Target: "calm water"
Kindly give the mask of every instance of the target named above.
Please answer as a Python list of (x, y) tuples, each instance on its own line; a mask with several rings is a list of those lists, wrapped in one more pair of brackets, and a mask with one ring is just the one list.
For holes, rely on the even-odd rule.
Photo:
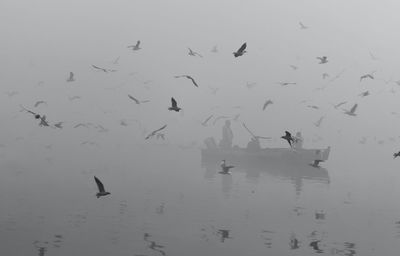
[[(353, 146), (351, 155), (341, 153), (340, 143), (333, 148), (329, 161), (323, 164), (322, 168), (310, 175), (303, 169), (292, 169), (278, 170), (266, 165), (262, 167), (236, 168), (231, 175), (218, 175), (219, 163), (202, 162), (200, 149), (196, 147), (179, 148), (170, 144), (152, 143), (139, 145), (118, 145), (112, 157), (97, 158), (108, 151), (104, 146), (80, 148), (67, 157), (62, 155), (68, 150), (61, 145), (53, 145), (53, 150), (29, 151), (19, 145), (18, 153), (3, 153), (0, 178), (0, 197), (2, 204), (0, 219), (1, 249), (13, 255), (230, 255), (310, 255), (317, 253), (324, 255), (395, 255), (399, 249), (400, 229), (400, 207), (397, 201), (399, 175), (391, 158), (384, 154), (388, 147), (369, 144)], [(97, 199), (93, 174), (101, 178), (111, 196)], [(23, 156), (30, 159), (23, 162), (17, 160)], [(319, 241), (316, 246), (309, 246), (313, 241)]]

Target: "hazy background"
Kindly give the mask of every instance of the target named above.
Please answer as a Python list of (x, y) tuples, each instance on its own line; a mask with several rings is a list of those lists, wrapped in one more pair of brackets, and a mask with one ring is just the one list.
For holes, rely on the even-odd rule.
[[(393, 153), (399, 151), (400, 102), (398, 98), (400, 74), (396, 64), (400, 58), (398, 28), (400, 21), (398, 1), (231, 1), (0, 1), (0, 117), (0, 247), (8, 255), (159, 255), (142, 236), (148, 232), (168, 255), (310, 255), (314, 252), (308, 243), (318, 238), (325, 255), (397, 255), (400, 214), (398, 203), (399, 161), (393, 160)], [(271, 141), (263, 141), (263, 146), (287, 147), (287, 143), (279, 138), (286, 131), (302, 131), (307, 149), (332, 147), (330, 158), (324, 165), (329, 174), (329, 182), (305, 180), (299, 191), (294, 181), (266, 173), (252, 178), (246, 170), (236, 170), (230, 178), (211, 174), (200, 163), (200, 149), (204, 138), (211, 136), (220, 140), (223, 119), (204, 127), (199, 124), (211, 114), (233, 116), (240, 114), (237, 122), (233, 121), (234, 144), (245, 147), (250, 137), (239, 122), (243, 122), (258, 135), (274, 137)], [(20, 111), (20, 104), (46, 116), (50, 123), (65, 121), (63, 130), (39, 126), (31, 114)], [(112, 195), (98, 200), (93, 175), (99, 176)], [(148, 133), (167, 123), (166, 140), (143, 140)], [(184, 110), (181, 114), (167, 111), (172, 96)], [(247, 53), (237, 59), (231, 54), (247, 41)], [(218, 229), (230, 229), (232, 238), (221, 243)], [(301, 243), (299, 249), (291, 250), (288, 244), (293, 233)], [(349, 109), (358, 102), (357, 117), (344, 115), (342, 109)], [(197, 89), (187, 78), (174, 79), (174, 75), (192, 75), (200, 85)], [(314, 220), (314, 212), (323, 210), (327, 215), (324, 221)], [(119, 71), (106, 73), (92, 69), (91, 64)], [(128, 98), (128, 94), (151, 102), (138, 105)], [(141, 39), (141, 50), (133, 51), (126, 47)], [(188, 56), (188, 47), (202, 54), (204, 58)], [(360, 80), (360, 76), (374, 71), (375, 79)], [(94, 123), (90, 128), (73, 128), (77, 123)], [(275, 102), (263, 112), (262, 107), (267, 98)], [(328, 63), (321, 65), (316, 56), (328, 56)], [(322, 116), (326, 116), (319, 128), (312, 125)], [(74, 72), (76, 81), (66, 82), (70, 71)], [(332, 105), (343, 101), (348, 103), (335, 110)], [(281, 86), (277, 82), (297, 82), (293, 85)], [(48, 102), (35, 108), (34, 103), (40, 100)], [(368, 90), (371, 95), (362, 98), (359, 94)], [(299, 21), (310, 28), (300, 30)], [(100, 132), (96, 125), (106, 128), (108, 132)], [(216, 44), (219, 53), (210, 52)], [(328, 73), (330, 77), (323, 80), (322, 73)], [(68, 100), (73, 96), (81, 96), (79, 100)], [(19, 93), (11, 97), (6, 94), (14, 91)], [(119, 125), (122, 119), (128, 126)], [(118, 64), (112, 62), (120, 56)], [(247, 84), (257, 83), (249, 89)]]

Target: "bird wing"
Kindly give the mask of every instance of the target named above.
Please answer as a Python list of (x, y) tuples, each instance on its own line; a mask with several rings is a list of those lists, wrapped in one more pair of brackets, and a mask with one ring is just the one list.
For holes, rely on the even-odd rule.
[(238, 52), (242, 52), (246, 49), (247, 45), (247, 43), (244, 43), (238, 50)]
[(190, 79), (195, 86), (198, 87), (198, 85), (195, 81), (191, 76), (185, 76), (189, 79)]
[(43, 101), (37, 101), (34, 106), (35, 107), (39, 106), (41, 104), (46, 102)]
[(172, 97), (171, 100), (172, 107), (175, 108), (177, 107), (177, 103), (175, 99)]
[(94, 177), (95, 181), (97, 185), (99, 192), (105, 192), (104, 186), (102, 182), (95, 176)]
[(165, 125), (158, 129), (152, 132), (145, 138), (146, 140), (151, 137), (153, 136), (158, 132), (166, 128), (167, 126), (167, 124), (165, 124)]
[(353, 113), (356, 111), (358, 104), (356, 104), (351, 108), (350, 112)]
[(263, 110), (265, 110), (269, 103), (269, 101), (266, 101), (263, 106)]
[(136, 47), (140, 47), (139, 46), (141, 42), (139, 39), (136, 44)]
[(210, 116), (206, 118), (203, 122), (203, 124), (206, 124), (213, 116), (214, 115), (210, 115)]
[(287, 131), (285, 131), (285, 136), (290, 137), (292, 137), (291, 133)]
[(103, 70), (101, 71), (107, 72), (107, 70), (103, 68), (93, 65), (92, 66), (93, 68)]
[(135, 101), (136, 104), (140, 104), (140, 101), (133, 97), (134, 96), (128, 95), (128, 97), (134, 101)]

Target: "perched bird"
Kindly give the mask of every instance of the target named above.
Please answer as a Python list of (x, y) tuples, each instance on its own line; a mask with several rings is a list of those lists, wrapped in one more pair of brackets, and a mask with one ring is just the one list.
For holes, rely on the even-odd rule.
[(158, 133), (160, 131), (166, 128), (167, 127), (166, 123), (165, 125), (158, 129), (153, 131), (147, 136), (146, 136), (145, 140), (146, 140), (152, 137)]
[(201, 124), (203, 126), (207, 126), (207, 122), (214, 116), (212, 115), (211, 115), (205, 119)]
[(179, 112), (181, 109), (181, 108), (177, 106), (177, 102), (176, 101), (172, 96), (171, 101), (171, 107), (168, 108), (168, 110), (173, 111)]
[(53, 125), (56, 126), (54, 127), (61, 129), (63, 128), (62, 124), (65, 122), (59, 122)]
[(189, 52), (188, 51), (188, 55), (192, 56), (196, 56), (196, 55), (200, 57), (204, 57), (202, 55), (194, 51), (190, 48), (188, 48)]
[(112, 193), (108, 192), (105, 191), (103, 183), (95, 176), (94, 177), (95, 181), (97, 185), (99, 191), (96, 195), (97, 198), (111, 194)]
[(360, 78), (360, 82), (364, 79), (368, 78), (373, 79), (374, 79), (373, 73), (369, 74), (366, 74), (361, 76)]
[(360, 94), (359, 95), (359, 96), (364, 97), (370, 95), (369, 91), (366, 91)]
[(394, 158), (399, 157), (400, 155), (400, 151), (398, 152), (393, 154)]
[(137, 45), (131, 45), (126, 48), (132, 48), (133, 51), (136, 51), (141, 49), (143, 48), (140, 48), (141, 41), (139, 39), (136, 44)]
[(246, 50), (247, 45), (246, 41), (236, 52), (233, 52), (233, 54), (235, 58), (241, 56), (245, 53), (246, 53), (245, 48)]
[(267, 107), (268, 105), (273, 104), (273, 101), (269, 99), (269, 100), (266, 101), (263, 106), (262, 110), (264, 111)]
[(71, 82), (75, 81), (74, 74), (73, 72), (70, 72), (69, 77), (66, 81), (69, 82)]
[(308, 29), (308, 26), (306, 26), (301, 22), (299, 22), (300, 28), (301, 29)]
[(285, 140), (289, 143), (290, 147), (292, 147), (292, 143), (294, 140), (290, 132), (286, 131), (285, 130), (285, 135), (280, 137)]
[(37, 101), (34, 105), (34, 107), (37, 107), (41, 104), (48, 104), (44, 101)]
[(319, 64), (324, 64), (328, 62), (327, 57), (328, 56), (324, 56), (320, 57), (315, 57), (320, 60)]
[(191, 80), (194, 85), (194, 86), (198, 87), (198, 85), (194, 79), (195, 78), (190, 77), (192, 76), (186, 75), (177, 75), (179, 76), (174, 76), (175, 78), (179, 78), (184, 77)]
[(223, 171), (218, 172), (221, 174), (229, 174), (230, 169), (234, 168), (234, 166), (232, 166), (226, 165), (226, 161), (224, 160), (223, 159), (220, 165), (222, 170)]
[(212, 49), (211, 52), (216, 53), (218, 52), (218, 49), (216, 44)]
[(355, 112), (358, 106), (358, 104), (356, 104), (349, 110), (344, 110), (344, 113), (351, 116), (356, 116)]

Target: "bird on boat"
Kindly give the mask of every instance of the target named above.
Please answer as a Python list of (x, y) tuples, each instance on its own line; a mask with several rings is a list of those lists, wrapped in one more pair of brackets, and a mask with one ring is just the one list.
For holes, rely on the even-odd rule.
[(168, 108), (168, 110), (173, 111), (179, 112), (181, 109), (181, 108), (177, 106), (177, 102), (176, 101), (172, 96), (171, 101), (171, 107)]
[(136, 51), (141, 49), (143, 48), (140, 48), (141, 41), (139, 39), (136, 44), (137, 45), (131, 45), (126, 48), (132, 48), (133, 51)]
[(200, 57), (204, 57), (202, 55), (194, 51), (190, 48), (188, 48), (189, 52), (188, 51), (188, 55), (192, 56), (196, 56), (196, 55)]
[(285, 130), (285, 135), (280, 137), (285, 140), (289, 143), (290, 147), (292, 147), (292, 142), (293, 144), (294, 140), (290, 132), (286, 131)]
[(324, 56), (320, 57), (315, 57), (320, 60), (319, 64), (324, 64), (328, 62), (327, 56)]
[(70, 82), (71, 82), (75, 81), (74, 74), (73, 72), (70, 72), (69, 78), (65, 81)]
[(267, 107), (268, 105), (273, 104), (273, 101), (269, 99), (269, 100), (266, 101), (263, 106), (262, 110), (264, 111)]
[(235, 58), (241, 56), (245, 53), (246, 53), (245, 48), (246, 50), (247, 45), (246, 41), (236, 52), (233, 52), (233, 54)]
[(224, 160), (223, 159), (220, 165), (222, 170), (223, 171), (218, 172), (221, 174), (229, 174), (230, 169), (234, 168), (234, 166), (228, 165), (226, 165), (226, 161)]
[(300, 28), (301, 29), (308, 29), (308, 26), (306, 26), (301, 22), (299, 22)]
[(167, 127), (166, 123), (165, 125), (158, 129), (153, 131), (147, 136), (146, 136), (145, 140), (146, 140), (152, 137), (158, 133), (160, 131), (166, 128)]
[(356, 104), (349, 110), (344, 110), (344, 114), (346, 114), (352, 116), (356, 116), (355, 112), (358, 106), (358, 104)]
[(191, 80), (194, 85), (194, 86), (198, 87), (198, 85), (194, 79), (195, 78), (190, 77), (192, 76), (186, 75), (177, 75), (179, 76), (174, 76), (175, 78), (179, 78), (184, 77)]
[(97, 185), (99, 191), (96, 195), (97, 198), (111, 194), (112, 193), (108, 192), (105, 191), (103, 183), (95, 176), (94, 177), (95, 181)]
[(398, 152), (393, 154), (394, 159), (395, 158), (400, 156), (400, 151)]

